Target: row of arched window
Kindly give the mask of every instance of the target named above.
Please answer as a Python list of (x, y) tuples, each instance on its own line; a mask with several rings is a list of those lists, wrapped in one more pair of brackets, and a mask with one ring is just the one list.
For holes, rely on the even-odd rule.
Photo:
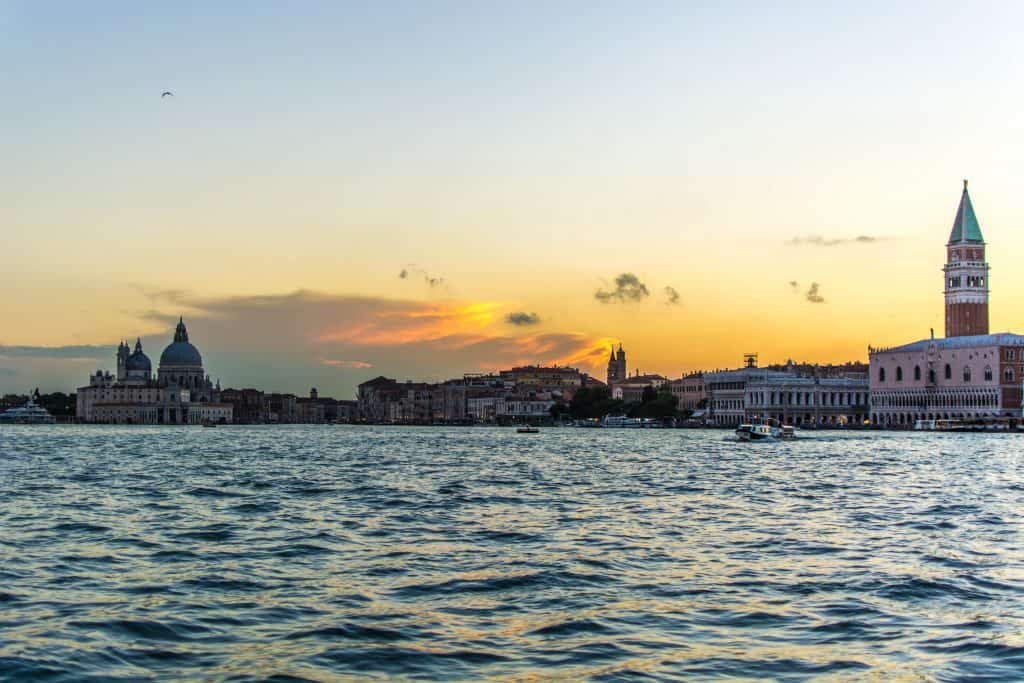
[[(1014, 372), (1012, 368), (1005, 368), (1003, 378), (1004, 382), (1010, 383), (1014, 381)], [(993, 371), (991, 366), (986, 366), (984, 370), (984, 380), (988, 382), (993, 381)], [(969, 382), (972, 380), (972, 373), (970, 367), (965, 366), (963, 370), (963, 382)], [(904, 374), (902, 366), (897, 366), (895, 374), (895, 382), (901, 382), (904, 380)], [(921, 366), (916, 365), (913, 370), (914, 381), (920, 381), (922, 376)], [(952, 369), (949, 363), (944, 366), (944, 376), (946, 380), (952, 379)], [(886, 371), (884, 367), (880, 367), (878, 377), (879, 382), (886, 382)], [(935, 383), (935, 371), (930, 368), (928, 378), (930, 383)]]
[(872, 408), (931, 407), (948, 407), (952, 408), (969, 407), (997, 407), (999, 403), (999, 394), (993, 390), (982, 393), (949, 393), (927, 394), (881, 393), (872, 396)]

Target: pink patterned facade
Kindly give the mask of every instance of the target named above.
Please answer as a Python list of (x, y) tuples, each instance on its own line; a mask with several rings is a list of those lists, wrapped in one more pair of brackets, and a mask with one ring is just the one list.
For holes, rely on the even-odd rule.
[(1002, 417), (1021, 419), (1021, 389), (1024, 378), (1024, 336), (1005, 333), (924, 340), (889, 349), (872, 349), (870, 355), (871, 423), (889, 426), (912, 426), (918, 419), (968, 419)]
[(965, 183), (960, 204), (946, 248), (944, 279), (946, 339), (930, 338), (895, 347), (869, 348), (871, 423), (885, 426), (913, 426), (917, 420), (956, 419), (1022, 418), (1022, 383), (1024, 379), (1024, 336), (1008, 333), (988, 334), (989, 266), (985, 259), (985, 243)]

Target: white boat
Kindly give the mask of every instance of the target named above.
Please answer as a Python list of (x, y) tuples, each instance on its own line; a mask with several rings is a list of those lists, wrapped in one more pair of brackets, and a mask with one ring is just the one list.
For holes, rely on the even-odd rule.
[(517, 433), (539, 433), (539, 429), (528, 424), (517, 428)]
[(633, 418), (625, 416), (606, 416), (602, 422), (602, 426), (608, 428), (643, 428), (643, 421), (639, 418)]
[(742, 424), (738, 426), (735, 433), (741, 441), (780, 440), (795, 439), (795, 431), (793, 426), (787, 425), (781, 425), (775, 420), (760, 420)]
[(25, 405), (9, 409), (0, 414), (0, 423), (33, 424), (54, 424), (57, 420), (47, 411), (36, 403), (33, 397)]

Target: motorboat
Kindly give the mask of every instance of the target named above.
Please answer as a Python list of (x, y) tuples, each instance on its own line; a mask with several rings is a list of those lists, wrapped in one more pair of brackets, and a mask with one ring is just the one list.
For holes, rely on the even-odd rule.
[(739, 425), (735, 432), (737, 437), (742, 441), (779, 440), (787, 440), (796, 438), (794, 426), (788, 425), (780, 425), (776, 419), (765, 419)]
[(530, 434), (539, 433), (539, 428), (534, 427), (531, 425), (527, 424), (517, 428), (516, 431), (518, 433)]
[(40, 406), (35, 402), (34, 398), (30, 398), (25, 405), (9, 409), (0, 414), (0, 423), (31, 424), (53, 424), (57, 421), (48, 411)]

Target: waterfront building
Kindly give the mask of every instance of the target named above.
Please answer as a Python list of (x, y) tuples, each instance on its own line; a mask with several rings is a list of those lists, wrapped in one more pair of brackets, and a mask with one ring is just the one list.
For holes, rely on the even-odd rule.
[[(512, 381), (513, 371), (505, 371), (496, 375), (470, 375), (440, 383), (399, 382), (385, 377), (378, 377), (359, 385), (356, 412), (360, 421), (376, 423), (417, 424), (478, 422), (505, 423), (546, 419), (555, 403), (572, 393), (571, 387), (585, 380), (585, 375), (573, 369), (557, 368), (559, 372), (551, 375), (552, 368), (534, 368), (525, 371), (526, 381), (518, 385)], [(552, 389), (543, 387), (535, 382), (557, 385)]]
[(232, 423), (233, 412), (231, 403), (221, 403), (219, 382), (215, 385), (204, 371), (200, 351), (189, 342), (187, 328), (180, 318), (173, 341), (162, 352), (156, 377), (153, 376), (151, 360), (143, 351), (140, 338), (133, 349), (122, 341), (116, 352), (116, 374), (99, 370), (89, 378), (89, 385), (77, 389), (76, 408), (77, 420), (84, 422), (130, 424), (198, 424), (203, 422)]
[(669, 381), (668, 385), (669, 389), (676, 398), (678, 410), (685, 412), (694, 413), (702, 408), (707, 397), (703, 373), (692, 373), (682, 378)]
[(333, 416), (329, 408), (327, 412), (327, 416), (330, 421), (341, 423), (350, 423), (356, 421), (358, 417), (358, 403), (354, 400), (337, 400), (334, 404), (334, 409)]
[(617, 352), (613, 348), (610, 354), (607, 370), (607, 385), (610, 387), (617, 383), (626, 381), (627, 377), (627, 372), (626, 355), (620, 342)]
[(535, 387), (547, 389), (560, 389), (573, 391), (584, 385), (586, 375), (575, 368), (567, 367), (522, 366), (500, 371), (499, 376), (502, 381), (511, 385)]
[(297, 422), (297, 398), (294, 394), (288, 393), (279, 393), (275, 392), (264, 395), (264, 412), (267, 422), (281, 424), (290, 424)]
[(965, 182), (958, 209), (946, 247), (944, 274), (945, 323), (946, 339), (928, 338), (893, 347), (869, 348), (871, 422), (883, 426), (911, 426), (920, 419), (983, 419), (1000, 417), (1018, 420), (1022, 417), (1022, 382), (1024, 378), (1024, 336), (1008, 333), (989, 334), (989, 266), (986, 260), (985, 243)]
[(327, 420), (326, 416), (327, 412), (325, 403), (319, 399), (314, 388), (309, 398), (297, 398), (295, 404), (295, 422), (305, 424), (324, 424)]
[(752, 364), (740, 369), (718, 371), (707, 373), (703, 377), (706, 388), (708, 411), (706, 417), (707, 424), (718, 426), (737, 426), (747, 420), (747, 383), (754, 381), (768, 381), (772, 379), (784, 379), (792, 377), (786, 373), (759, 368)]
[(733, 426), (759, 418), (775, 418), (787, 424), (806, 426), (835, 426), (861, 424), (868, 418), (869, 386), (867, 374), (858, 364), (833, 365), (795, 364), (791, 361), (782, 366), (756, 367), (756, 354), (748, 354), (746, 368), (705, 373), (703, 379), (707, 394), (707, 423), (719, 426)]
[(801, 426), (832, 426), (861, 425), (868, 417), (869, 388), (866, 373), (844, 377), (816, 377), (766, 371), (764, 375), (749, 377), (745, 387), (745, 419), (772, 418), (786, 424)]
[(265, 396), (264, 392), (253, 388), (233, 389), (228, 388), (221, 392), (221, 401), (232, 405), (233, 422), (237, 424), (259, 424), (267, 422), (265, 410)]
[(645, 390), (652, 389), (657, 391), (669, 383), (668, 378), (655, 374), (641, 374), (638, 370), (637, 373), (621, 382), (612, 385), (611, 392), (611, 397), (622, 401), (627, 404), (632, 403), (637, 403), (642, 401)]
[(505, 404), (505, 397), (501, 395), (487, 395), (467, 398), (467, 416), (475, 422), (496, 423), (499, 415), (504, 415), (506, 411)]

